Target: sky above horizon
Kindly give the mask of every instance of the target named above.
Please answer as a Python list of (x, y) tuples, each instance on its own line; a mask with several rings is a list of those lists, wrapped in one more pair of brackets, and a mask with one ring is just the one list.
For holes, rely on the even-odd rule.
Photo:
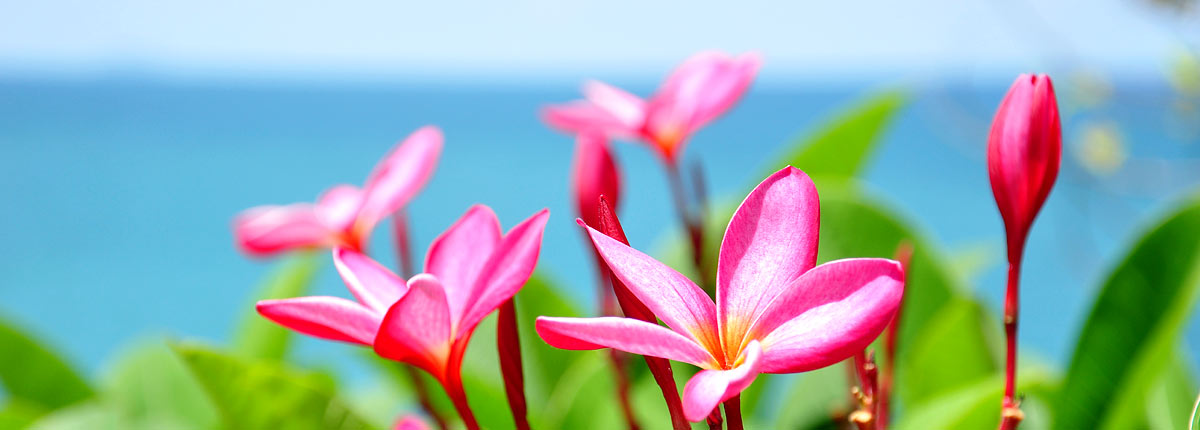
[(1200, 22), (1195, 11), (1183, 14), (1151, 5), (1149, 1), (1115, 0), (1048, 2), (1023, 1), (823, 2), (746, 1), (733, 8), (716, 1), (645, 2), (634, 0), (571, 3), (551, 0), (396, 2), (375, 0), (348, 2), (264, 0), (256, 1), (220, 0), (182, 3), (147, 0), (6, 2), (0, 12), (0, 71), (80, 75), (147, 72), (190, 77), (280, 76), (575, 77), (581, 74), (658, 75), (696, 50), (760, 51), (767, 61), (763, 79), (897, 75), (948, 76), (1078, 68), (1117, 74), (1157, 74), (1179, 51), (1195, 48), (1200, 40)]

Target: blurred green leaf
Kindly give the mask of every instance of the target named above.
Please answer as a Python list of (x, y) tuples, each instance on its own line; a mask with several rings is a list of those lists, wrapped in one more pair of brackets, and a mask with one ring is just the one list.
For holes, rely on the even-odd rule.
[(1150, 429), (1157, 430), (1187, 430), (1197, 390), (1193, 373), (1188, 360), (1178, 348), (1169, 365), (1164, 368), (1162, 373), (1152, 387), (1149, 396), (1145, 398), (1146, 418)]
[(75, 403), (93, 396), (93, 391), (88, 384), (67, 362), (11, 323), (0, 319), (0, 381), (7, 393), (8, 398), (21, 401), (31, 408), (39, 408), (45, 411), (51, 411)]
[(217, 409), (224, 427), (233, 428), (344, 429), (358, 429), (372, 427), (355, 415), (335, 397), (332, 381), (320, 375), (287, 369), (277, 362), (265, 361), (249, 361), (200, 346), (176, 345), (172, 347), (201, 385)]
[(95, 430), (125, 430), (116, 411), (99, 402), (91, 401), (84, 401), (55, 411), (44, 416), (30, 426), (28, 430), (76, 430), (80, 429)]
[(988, 342), (996, 336), (988, 336), (988, 332), (1000, 329), (999, 322), (990, 320), (982, 306), (975, 302), (961, 299), (950, 302), (941, 308), (912, 342), (902, 358), (903, 373), (907, 375), (921, 375), (907, 378), (897, 386), (903, 399), (914, 401), (931, 398), (995, 374), (999, 368), (999, 351), (995, 348), (996, 342)]
[(46, 410), (38, 406), (26, 403), (18, 399), (14, 399), (7, 402), (0, 410), (0, 429), (24, 429), (37, 420), (46, 413)]
[(1191, 200), (1186, 206), (1172, 213), (1140, 239), (1104, 284), (1079, 337), (1055, 411), (1055, 428), (1145, 428), (1144, 400), (1161, 369), (1169, 363), (1184, 325), (1200, 290), (1200, 208), (1200, 201)]
[[(618, 428), (620, 421), (620, 411), (613, 394), (614, 386), (607, 351), (579, 351), (552, 391), (547, 402), (540, 410), (541, 427), (570, 429), (587, 428)], [(534, 414), (540, 411), (533, 409)]]
[(137, 346), (125, 354), (112, 369), (104, 385), (105, 389), (101, 396), (103, 404), (110, 408), (119, 418), (123, 429), (204, 429), (215, 428), (219, 421), (217, 410), (195, 378), (177, 355), (162, 343), (150, 343)]
[[(550, 391), (576, 356), (576, 352), (554, 348), (545, 343), (536, 333), (534, 322), (538, 316), (575, 317), (582, 316), (579, 307), (566, 298), (561, 289), (542, 272), (536, 272), (516, 296), (517, 311), (528, 397), (531, 405), (544, 403)], [(644, 366), (639, 360), (631, 360), (631, 365)]]
[(815, 178), (846, 178), (857, 176), (874, 151), (874, 146), (892, 119), (906, 103), (907, 97), (899, 91), (886, 91), (874, 95), (853, 105), (844, 111), (827, 120), (816, 130), (789, 147), (784, 156), (774, 159), (767, 174), (773, 173), (787, 165), (795, 166)]
[(790, 390), (786, 391), (786, 396), (776, 420), (774, 428), (801, 429), (808, 430), (841, 428), (841, 424), (845, 423), (852, 407), (848, 379), (848, 369), (840, 363), (835, 365), (802, 374), (779, 379), (783, 382), (789, 382)]
[[(252, 305), (247, 307), (246, 316), (233, 335), (233, 350), (240, 356), (252, 359), (261, 359), (280, 360), (284, 359), (293, 338), (291, 331), (269, 321), (257, 314)], [(319, 266), (316, 252), (298, 252), (288, 256), (286, 261), (266, 279), (256, 294), (256, 300), (291, 298), (305, 295), (309, 290)]]
[[(898, 430), (938, 430), (983, 429), (996, 427), (999, 423), (1004, 386), (1003, 374), (997, 374), (990, 377), (976, 380), (969, 384), (914, 405), (904, 411), (894, 428)], [(1050, 379), (1047, 373), (1036, 367), (1018, 374), (1018, 389), (1029, 396), (1027, 402), (1048, 392)], [(1026, 409), (1026, 419), (1020, 427), (1024, 430), (1036, 430), (1046, 421), (1039, 415), (1032, 413), (1037, 408)]]

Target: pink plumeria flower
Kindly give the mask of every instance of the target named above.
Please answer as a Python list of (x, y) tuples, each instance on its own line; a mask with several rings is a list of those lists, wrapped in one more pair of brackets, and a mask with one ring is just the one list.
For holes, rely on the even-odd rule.
[(621, 179), (614, 156), (611, 152), (607, 139), (597, 133), (582, 133), (577, 138), (576, 152), (572, 168), (572, 185), (578, 215), (589, 225), (598, 225), (599, 202), (601, 195), (606, 199), (612, 210), (616, 210), (620, 200)]
[(816, 266), (819, 223), (819, 199), (813, 182), (799, 169), (788, 167), (767, 178), (751, 192), (731, 219), (722, 243), (718, 263), (716, 304), (692, 281), (662, 263), (589, 227), (591, 239), (615, 274), (668, 327), (629, 318), (565, 318), (539, 317), (535, 325), (540, 336), (553, 347), (577, 350), (607, 348), (690, 363), (704, 369), (689, 380), (684, 389), (684, 413), (689, 421), (701, 421), (720, 403), (737, 395), (761, 373), (794, 373), (818, 369), (844, 360), (874, 341), (891, 320), (899, 304), (903, 288), (903, 270), (897, 262), (887, 259), (865, 258), (839, 260)]
[(543, 112), (543, 119), (552, 126), (573, 133), (599, 131), (611, 137), (642, 140), (658, 150), (665, 159), (673, 162), (684, 146), (688, 138), (700, 128), (725, 112), (743, 95), (756, 75), (762, 60), (755, 52), (734, 57), (718, 52), (702, 52), (690, 58), (677, 68), (647, 101), (620, 89), (597, 81), (585, 83), (583, 90), (586, 99), (546, 108)]
[(424, 420), (414, 415), (409, 414), (401, 417), (395, 422), (392, 428), (394, 430), (429, 430), (430, 428)]
[(382, 357), (412, 364), (428, 372), (440, 381), (463, 414), (468, 414), (459, 371), (469, 338), (480, 321), (516, 294), (532, 274), (539, 255), (543, 231), (549, 215), (547, 210), (540, 211), (502, 235), (496, 215), (487, 206), (476, 205), (434, 241), (428, 251), (425, 271), (406, 281), (359, 251), (339, 246), (333, 250), (335, 266), (355, 300), (324, 296), (259, 301), (257, 311), (274, 322), (301, 333), (320, 338), (370, 346)]
[(362, 250), (372, 230), (379, 222), (404, 206), (424, 185), (432, 175), (442, 148), (443, 137), (441, 131), (432, 125), (416, 130), (378, 164), (361, 189), (352, 185), (337, 185), (324, 192), (315, 204), (303, 203), (254, 207), (239, 214), (234, 221), (235, 240), (244, 251), (251, 255), (264, 256), (294, 249), (344, 247)]

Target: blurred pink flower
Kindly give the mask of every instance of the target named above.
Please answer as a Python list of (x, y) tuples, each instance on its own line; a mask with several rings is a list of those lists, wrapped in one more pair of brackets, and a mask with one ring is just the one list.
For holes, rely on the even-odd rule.
[(395, 423), (392, 430), (429, 430), (430, 428), (425, 422), (425, 421), (414, 415), (405, 415), (399, 418)]
[(845, 259), (816, 266), (819, 220), (819, 199), (812, 181), (801, 171), (790, 166), (770, 176), (750, 193), (731, 220), (722, 243), (718, 267), (716, 304), (688, 278), (652, 258), (588, 227), (593, 242), (620, 281), (668, 327), (627, 317), (571, 318), (538, 317), (536, 329), (548, 344), (563, 349), (596, 349), (605, 347), (693, 364), (704, 369), (687, 382), (684, 391), (684, 413), (689, 421), (702, 421), (718, 404), (739, 394), (760, 373), (796, 373), (824, 367), (846, 359), (873, 341), (892, 319), (902, 295), (904, 274), (898, 262), (885, 259)]
[(666, 160), (673, 161), (682, 150), (688, 138), (700, 128), (729, 109), (749, 87), (761, 64), (761, 58), (755, 53), (744, 54), (735, 58), (720, 52), (702, 52), (690, 58), (677, 68), (647, 101), (620, 89), (597, 81), (587, 82), (583, 88), (585, 99), (545, 108), (542, 117), (551, 126), (573, 133), (596, 131), (615, 138), (640, 139), (658, 150)]
[(256, 309), (263, 316), (287, 328), (315, 337), (370, 346), (382, 357), (411, 364), (425, 370), (440, 381), (466, 421), (470, 414), (461, 385), (460, 370), (464, 353), (473, 330), (482, 319), (516, 294), (533, 272), (540, 251), (542, 235), (549, 214), (547, 210), (540, 211), (502, 235), (498, 219), (488, 206), (476, 205), (434, 241), (429, 249), (424, 273), (405, 281), (367, 256), (350, 248), (338, 247), (333, 250), (335, 266), (356, 301), (335, 297), (321, 296), (259, 301)]
[(377, 223), (401, 208), (422, 188), (432, 174), (441, 151), (443, 139), (441, 131), (432, 125), (417, 129), (376, 166), (362, 189), (351, 185), (337, 185), (326, 191), (315, 204), (303, 203), (254, 207), (239, 214), (234, 221), (235, 240), (244, 251), (252, 255), (263, 256), (294, 249), (332, 247), (339, 246), (362, 250), (372, 230)]
[(1011, 87), (996, 113), (988, 139), (988, 172), (994, 195), (1006, 227), (1009, 253), (1020, 252), (1030, 227), (1054, 184), (1060, 167), (1061, 151), (1061, 125), (1052, 82), (1047, 75), (1020, 75)]
[(620, 183), (620, 175), (606, 138), (596, 133), (584, 132), (577, 137), (576, 153), (572, 170), (572, 185), (578, 214), (589, 225), (598, 225), (599, 199), (603, 195), (614, 212), (619, 201)]

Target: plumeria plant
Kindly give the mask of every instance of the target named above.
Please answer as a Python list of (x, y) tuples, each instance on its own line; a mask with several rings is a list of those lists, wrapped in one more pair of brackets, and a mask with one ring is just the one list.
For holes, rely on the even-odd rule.
[[(904, 97), (891, 92), (871, 99), (834, 119), (746, 181), (758, 184), (733, 194), (739, 205), (709, 205), (700, 169), (682, 169), (687, 143), (745, 96), (763, 62), (758, 54), (703, 52), (688, 59), (645, 99), (596, 80), (583, 85), (584, 100), (544, 107), (541, 119), (574, 139), (574, 159), (565, 161), (575, 217), (551, 218), (547, 209), (526, 208), (534, 213), (505, 231), (496, 212), (482, 203), (451, 210), (462, 217), (429, 221), (447, 228), (431, 242), (420, 265), (413, 249), (409, 205), (434, 174), (444, 144), (441, 129), (426, 125), (405, 138), (369, 173), (363, 186), (333, 185), (313, 203), (252, 207), (233, 217), (236, 247), (252, 258), (291, 254), (261, 294), (228, 349), (176, 341), (118, 359), (114, 376), (96, 386), (25, 334), (0, 323), (0, 380), (8, 391), (8, 406), (0, 410), (0, 428), (38, 428), (536, 429), (583, 428), (661, 429), (850, 429), (1185, 428), (1195, 421), (1193, 369), (1178, 339), (1200, 287), (1200, 199), (1190, 198), (1135, 242), (1101, 287), (1064, 371), (1026, 354), (1018, 367), (1020, 287), (1053, 288), (1045, 280), (1020, 275), (1027, 242), (1041, 234), (1033, 222), (1050, 199), (1062, 162), (1062, 127), (1055, 91), (1047, 75), (1021, 75), (998, 103), (990, 133), (976, 144), (997, 208), (995, 241), (1005, 243), (1008, 271), (1003, 303), (989, 304), (964, 285), (936, 247), (855, 177)], [(650, 148), (666, 169), (684, 238), (667, 237), (665, 251), (645, 246), (653, 237), (628, 238), (620, 220), (659, 218), (628, 201), (614, 140), (635, 140)], [(305, 348), (290, 348), (293, 333), (363, 347), (358, 357), (370, 365), (372, 388), (351, 393)], [(569, 289), (538, 266), (546, 228), (578, 229), (580, 254), (595, 270), (556, 275), (582, 287)], [(318, 261), (329, 261), (347, 290), (343, 295), (314, 294)], [(396, 264), (380, 261), (372, 235), (390, 217)], [(595, 297), (591, 308), (576, 306), (578, 297)], [(1001, 291), (1000, 285), (982, 285), (978, 291)], [(480, 194), (479, 203), (499, 198)]]

